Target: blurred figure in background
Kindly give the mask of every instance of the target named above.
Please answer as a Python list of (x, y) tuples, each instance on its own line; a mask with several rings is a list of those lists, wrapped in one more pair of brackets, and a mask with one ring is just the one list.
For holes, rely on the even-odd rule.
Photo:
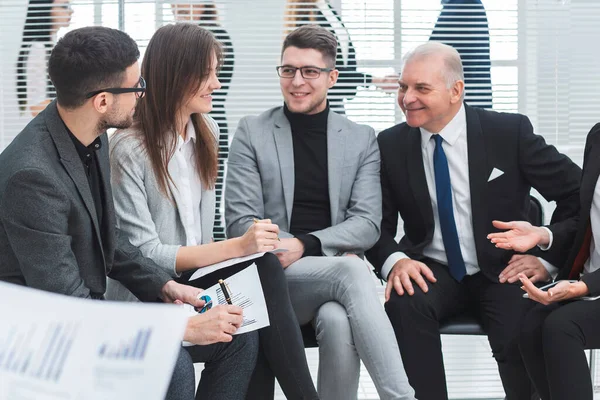
[(442, 9), (429, 40), (442, 42), (455, 48), (459, 53), (463, 64), (465, 81), (465, 101), (471, 106), (492, 109), (492, 94), (490, 48), (490, 36), (486, 11), (481, 0), (441, 0)]
[(69, 0), (29, 0), (25, 24), (23, 32), (21, 49), (19, 53), (16, 69), (17, 78), (16, 83), (17, 96), (21, 114), (35, 116), (44, 109), (55, 96), (53, 87), (47, 73), (47, 63), (51, 50), (55, 43), (57, 33), (60, 28), (69, 26), (73, 12)]
[(359, 86), (365, 86), (376, 85), (385, 91), (396, 91), (398, 76), (375, 77), (365, 73), (357, 71), (356, 51), (349, 34), (339, 15), (327, 0), (287, 0), (287, 8), (285, 14), (285, 25), (284, 30), (287, 34), (299, 26), (309, 24), (317, 24), (329, 30), (336, 36), (338, 43), (336, 62), (335, 68), (339, 71), (339, 77), (336, 85), (329, 90), (330, 109), (341, 114), (345, 114), (344, 99), (349, 100), (356, 96)]

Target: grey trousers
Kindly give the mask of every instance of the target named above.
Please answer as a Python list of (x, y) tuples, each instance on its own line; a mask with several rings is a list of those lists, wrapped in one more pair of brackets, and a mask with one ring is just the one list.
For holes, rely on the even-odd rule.
[(291, 301), (300, 324), (303, 325), (312, 321), (315, 327), (319, 348), (318, 394), (322, 400), (349, 400), (357, 398), (360, 362), (362, 360), (372, 379), (382, 400), (414, 400), (414, 391), (409, 384), (404, 368), (392, 326), (378, 297), (371, 272), (364, 261), (356, 257), (344, 257), (305, 257), (290, 265), (286, 270)]
[(229, 343), (218, 343), (210, 345), (185, 347), (180, 352), (168, 390), (166, 400), (194, 400), (195, 382), (193, 362), (204, 362), (205, 364), (195, 397), (198, 400), (206, 399), (215, 400), (245, 400), (247, 389), (255, 366), (259, 345), (257, 332), (250, 332), (245, 334), (234, 336), (233, 341)]

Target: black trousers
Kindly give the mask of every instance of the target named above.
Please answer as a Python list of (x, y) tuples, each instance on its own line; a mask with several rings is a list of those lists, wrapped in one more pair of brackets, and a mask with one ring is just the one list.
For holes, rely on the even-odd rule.
[(298, 322), (290, 301), (287, 283), (283, 269), (277, 257), (272, 254), (266, 254), (260, 258), (216, 271), (192, 282), (187, 281), (192, 272), (187, 273), (180, 278), (187, 284), (202, 288), (207, 288), (217, 283), (219, 279), (224, 279), (246, 268), (255, 262), (264, 292), (270, 322), (270, 326), (259, 330), (259, 337), (260, 349), (257, 364), (248, 390), (247, 399), (252, 400), (266, 400), (274, 398), (274, 377), (276, 377), (286, 397), (292, 400), (319, 399), (308, 368), (306, 356)]
[(522, 298), (523, 292), (518, 285), (493, 283), (481, 273), (466, 277), (459, 283), (450, 276), (447, 267), (432, 261), (425, 262), (432, 270), (437, 280), (436, 284), (428, 282), (429, 291), (425, 294), (414, 282), (415, 292), (413, 296), (406, 295), (400, 296), (394, 291), (385, 306), (386, 311), (393, 325), (409, 381), (419, 400), (442, 400), (448, 398), (439, 327), (439, 322), (465, 310), (470, 307), (479, 316), (489, 341), (493, 355), (497, 361), (503, 386), (508, 400), (530, 400), (532, 388), (523, 364), (518, 347), (518, 336), (524, 315), (532, 306), (530, 301)]
[(520, 337), (520, 349), (528, 372), (539, 394), (543, 400), (593, 400), (593, 388), (589, 368), (584, 349), (600, 348), (600, 301), (584, 301), (580, 300), (553, 304), (546, 306), (538, 304), (528, 313)]

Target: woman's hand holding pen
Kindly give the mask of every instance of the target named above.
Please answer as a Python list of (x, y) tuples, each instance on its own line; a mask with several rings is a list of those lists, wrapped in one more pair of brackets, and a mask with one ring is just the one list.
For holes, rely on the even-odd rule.
[(273, 250), (277, 247), (278, 241), (279, 228), (276, 224), (272, 224), (270, 219), (266, 219), (264, 220), (255, 220), (253, 224), (248, 229), (244, 235), (240, 238), (241, 240), (242, 251), (244, 255), (247, 255), (259, 252), (264, 252)]
[(232, 336), (242, 324), (243, 320), (243, 311), (241, 307), (232, 305), (219, 305), (207, 311), (189, 318), (184, 337), (184, 341), (200, 345), (206, 345), (221, 342), (228, 342), (232, 341)]

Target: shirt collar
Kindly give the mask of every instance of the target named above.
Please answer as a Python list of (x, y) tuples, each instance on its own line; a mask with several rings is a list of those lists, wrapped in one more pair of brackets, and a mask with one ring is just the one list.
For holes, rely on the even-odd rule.
[[(438, 134), (450, 145), (454, 145), (458, 139), (466, 130), (466, 110), (463, 102), (457, 114), (454, 117)], [(419, 128), (421, 133), (422, 149), (425, 149), (431, 138), (434, 133), (430, 132), (424, 128)]]
[(196, 139), (197, 138), (195, 129), (193, 124), (191, 118), (190, 119), (186, 125), (186, 137), (185, 141), (180, 135), (178, 135), (177, 144), (178, 149), (180, 149), (191, 141), (195, 143)]
[(85, 163), (90, 161), (92, 156), (93, 152), (99, 150), (102, 146), (100, 137), (97, 137), (90, 145), (86, 146), (80, 142), (78, 138), (69, 130), (65, 124), (65, 128), (69, 135), (81, 160)]

